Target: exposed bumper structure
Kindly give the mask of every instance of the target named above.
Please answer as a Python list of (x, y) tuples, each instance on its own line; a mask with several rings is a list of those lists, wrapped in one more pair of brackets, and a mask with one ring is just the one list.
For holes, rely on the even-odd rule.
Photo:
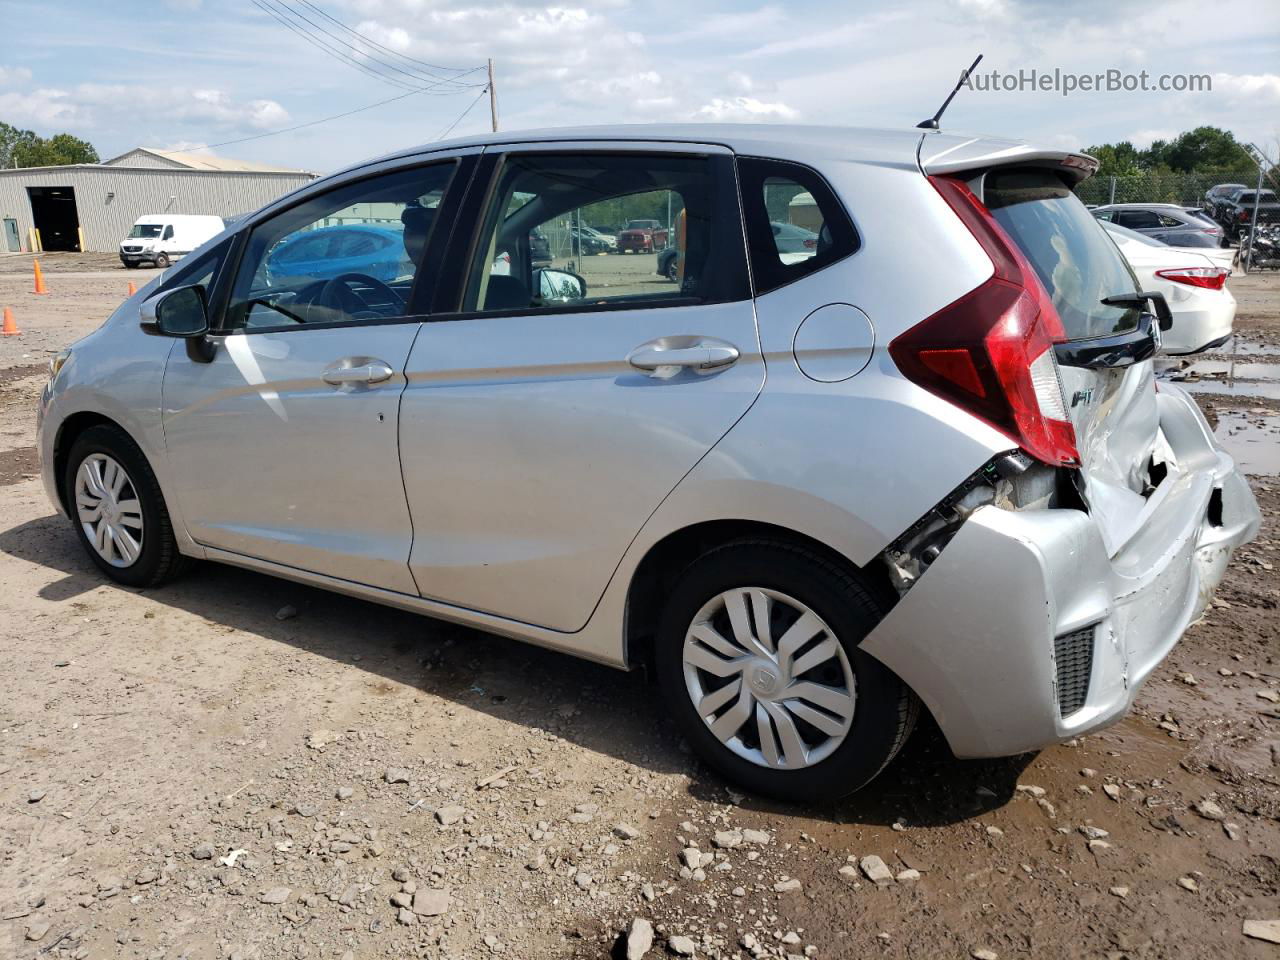
[(1069, 509), (1010, 511), (985, 506), (974, 513), (920, 579), (861, 646), (895, 671), (927, 704), (957, 757), (1006, 757), (1097, 730), (1123, 717), (1147, 678), (1207, 605), (1235, 548), (1256, 536), (1261, 520), (1254, 496), (1229, 456), (1218, 447), (1202, 414), (1187, 393), (1160, 385), (1160, 425), (1173, 457), (1167, 476), (1148, 500), (1148, 516), (1136, 535), (1109, 557), (1093, 516)]

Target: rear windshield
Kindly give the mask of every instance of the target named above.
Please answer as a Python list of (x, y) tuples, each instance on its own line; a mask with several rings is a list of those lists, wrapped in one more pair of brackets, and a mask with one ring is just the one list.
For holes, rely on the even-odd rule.
[(1260, 203), (1276, 203), (1276, 196), (1272, 191), (1264, 190), (1259, 195), (1254, 191), (1243, 192), (1236, 198), (1236, 202), (1242, 205), (1252, 205), (1255, 201), (1255, 196)]
[(1105, 298), (1134, 292), (1139, 286), (1126, 261), (1085, 206), (1052, 171), (1036, 169), (992, 170), (984, 179), (984, 203), (1025, 254), (1048, 291), (1062, 321), (1068, 340), (1078, 340), (1106, 336), (1137, 329), (1142, 312), (1136, 308), (1105, 306), (1101, 301)]

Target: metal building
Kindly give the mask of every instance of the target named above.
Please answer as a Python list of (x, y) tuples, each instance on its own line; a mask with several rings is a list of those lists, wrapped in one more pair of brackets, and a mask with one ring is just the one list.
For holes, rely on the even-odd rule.
[(316, 174), (231, 160), (222, 157), (144, 148), (138, 148), (101, 163), (0, 170), (0, 220), (4, 224), (0, 250), (19, 251), (59, 250), (115, 252), (137, 218), (147, 214), (211, 214), (226, 217), (248, 213), (315, 178)]

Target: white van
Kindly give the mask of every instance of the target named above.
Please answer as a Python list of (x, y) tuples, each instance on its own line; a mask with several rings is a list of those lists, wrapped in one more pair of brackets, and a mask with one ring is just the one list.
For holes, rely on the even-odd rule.
[(222, 231), (226, 225), (221, 217), (210, 215), (184, 215), (154, 214), (140, 216), (133, 226), (127, 238), (120, 242), (120, 258), (126, 267), (134, 268), (145, 262), (164, 269)]

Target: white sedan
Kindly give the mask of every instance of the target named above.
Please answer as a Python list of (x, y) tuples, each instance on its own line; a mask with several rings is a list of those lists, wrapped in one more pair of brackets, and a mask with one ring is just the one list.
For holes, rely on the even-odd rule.
[(1133, 269), (1143, 290), (1163, 294), (1173, 314), (1173, 327), (1163, 334), (1163, 349), (1166, 354), (1177, 355), (1200, 353), (1222, 344), (1231, 336), (1237, 303), (1224, 283), (1232, 270), (1215, 260), (1210, 249), (1172, 247), (1121, 226), (1102, 221), (1103, 226)]

